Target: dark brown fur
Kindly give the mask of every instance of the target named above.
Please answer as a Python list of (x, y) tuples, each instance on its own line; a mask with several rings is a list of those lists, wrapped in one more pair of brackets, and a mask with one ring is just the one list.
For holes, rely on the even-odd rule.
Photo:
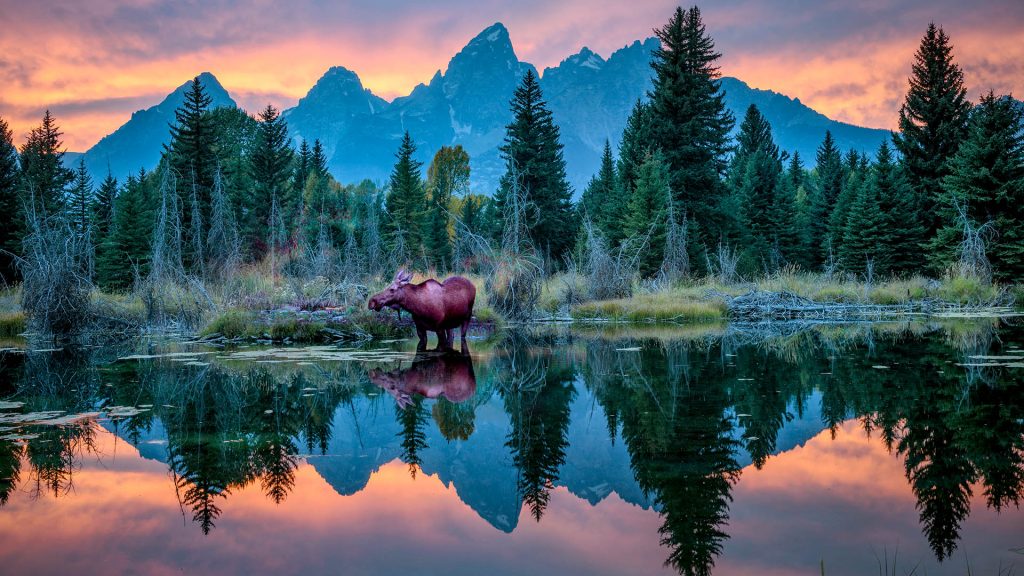
[(369, 299), (368, 306), (371, 310), (380, 310), (385, 307), (395, 307), (408, 311), (412, 316), (419, 340), (418, 350), (425, 349), (427, 342), (427, 331), (436, 332), (438, 339), (438, 349), (452, 349), (452, 329), (461, 328), (461, 343), (464, 350), (467, 346), (466, 340), (475, 300), (475, 287), (469, 280), (460, 276), (453, 276), (440, 283), (433, 279), (415, 285), (410, 283), (412, 274), (401, 269), (387, 288)]

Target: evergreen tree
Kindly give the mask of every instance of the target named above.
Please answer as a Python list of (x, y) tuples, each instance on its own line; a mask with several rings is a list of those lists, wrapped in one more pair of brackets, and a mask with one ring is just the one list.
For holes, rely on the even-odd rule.
[(827, 259), (829, 252), (835, 249), (829, 237), (829, 227), (833, 209), (843, 188), (844, 170), (841, 155), (830, 132), (826, 131), (825, 137), (816, 154), (815, 187), (809, 200), (807, 224), (805, 253), (808, 257), (806, 264), (809, 269), (817, 268)]
[[(997, 97), (991, 92), (983, 97), (971, 116), (968, 136), (950, 163), (950, 174), (943, 179), (945, 193), (941, 209), (945, 226), (941, 229), (932, 246), (934, 251), (948, 258), (948, 249), (941, 253), (942, 247), (955, 246), (959, 241), (962, 228), (956, 221), (956, 206), (962, 207), (976, 226), (991, 222), (996, 232), (987, 249), (987, 254), (993, 268), (994, 278), (1017, 282), (1024, 277), (1024, 120), (1021, 108), (1010, 97)], [(948, 259), (935, 262), (941, 266), (948, 264)]]
[(616, 168), (612, 155), (610, 143), (606, 140), (599, 171), (590, 181), (582, 196), (582, 204), (585, 214), (597, 229), (607, 238), (616, 234), (612, 231), (619, 225), (622, 215), (623, 206), (619, 206), (621, 197), (618, 193)]
[(303, 140), (300, 145), (298, 153), (295, 157), (295, 166), (292, 186), (297, 196), (301, 195), (304, 189), (306, 182), (311, 171), (311, 151), (306, 140)]
[(930, 238), (943, 223), (935, 210), (942, 195), (942, 178), (950, 173), (948, 163), (956, 153), (966, 134), (970, 106), (963, 83), (963, 72), (953, 59), (951, 42), (943, 29), (931, 23), (927, 30), (916, 53), (909, 82), (909, 89), (899, 113), (899, 132), (893, 135), (894, 144), (901, 156), (911, 183), (918, 195), (928, 201), (924, 213), (927, 218), (927, 233)]
[[(268, 104), (258, 117), (260, 123), (256, 146), (252, 156), (251, 171), (255, 185), (246, 224), (246, 232), (252, 242), (257, 245), (266, 238), (269, 225), (273, 239), (267, 245), (267, 249), (281, 249), (287, 240), (295, 205), (288, 183), (293, 153), (288, 143), (287, 125), (274, 107)], [(277, 242), (277, 246), (269, 245)]]
[(471, 232), (475, 234), (479, 234), (487, 228), (484, 225), (482, 213), (485, 198), (472, 195), (467, 195), (463, 201), (460, 216), (461, 223)]
[(808, 230), (810, 226), (811, 198), (808, 188), (808, 176), (798, 151), (794, 151), (790, 158), (786, 171), (782, 179), (782, 192), (785, 196), (785, 202), (792, 202), (792, 243), (789, 252), (786, 256), (788, 262), (810, 270), (813, 258), (808, 249)]
[(396, 156), (397, 160), (391, 174), (388, 191), (385, 200), (385, 207), (389, 217), (385, 223), (385, 230), (389, 246), (394, 250), (397, 246), (405, 246), (406, 255), (418, 259), (423, 256), (423, 245), (421, 225), (426, 208), (426, 197), (421, 174), (422, 163), (412, 158), (416, 151), (416, 147), (409, 133), (405, 132)]
[(108, 236), (112, 227), (115, 211), (115, 204), (118, 193), (118, 182), (109, 172), (97, 190), (92, 207), (93, 221), (93, 226), (96, 236), (97, 245)]
[(175, 112), (175, 123), (171, 127), (171, 142), (165, 148), (169, 166), (174, 176), (178, 197), (182, 230), (187, 240), (184, 256), (185, 266), (192, 268), (200, 268), (206, 255), (201, 251), (205, 241), (205, 225), (208, 221), (210, 210), (210, 195), (217, 163), (215, 151), (217, 145), (214, 118), (208, 111), (212, 100), (196, 76), (189, 86), (182, 104)]
[(726, 155), (729, 150), (729, 135), (734, 123), (733, 117), (726, 107), (716, 64), (721, 55), (715, 51), (713, 40), (707, 35), (698, 7), (687, 9), (678, 8), (668, 23), (655, 31), (662, 45), (653, 54), (652, 67), (655, 73), (651, 94), (652, 143), (662, 150), (669, 168), (671, 186), (678, 213), (686, 211), (696, 233), (690, 234), (691, 249), (690, 260), (696, 263), (704, 262), (696, 246), (716, 243), (728, 226), (721, 205), (725, 190), (721, 178), (727, 168)]
[(894, 158), (888, 143), (882, 142), (876, 155), (876, 160), (871, 169), (867, 185), (873, 189), (885, 224), (875, 241), (879, 244), (879, 257), (876, 262), (876, 271), (883, 274), (890, 273), (904, 274), (920, 269), (924, 257), (923, 248), (925, 237), (925, 227), (922, 220), (920, 199), (910, 185), (903, 168)]
[(845, 232), (851, 208), (857, 200), (865, 181), (866, 173), (866, 158), (862, 159), (861, 154), (850, 149), (843, 164), (843, 183), (829, 217), (828, 226), (828, 236), (829, 244), (837, 256), (843, 252), (842, 244), (845, 238)]
[[(22, 147), (20, 156), (21, 196), (25, 205), (42, 217), (54, 216), (63, 213), (66, 205), (66, 189), (74, 179), (74, 172), (63, 165), (62, 135), (52, 115), (46, 110), (41, 126), (32, 130), (26, 142)], [(28, 205), (29, 200), (34, 198), (34, 204)]]
[(21, 254), (22, 219), (17, 216), (21, 210), (19, 194), (20, 179), (17, 150), (14, 145), (12, 132), (4, 119), (0, 117), (0, 214), (5, 215), (5, 225), (0, 227), (0, 285), (13, 283), (19, 276), (15, 261), (11, 254)]
[(93, 188), (93, 183), (84, 162), (84, 158), (80, 158), (69, 193), (67, 209), (70, 223), (74, 231), (81, 236), (89, 232), (92, 220)]
[(322, 179), (326, 179), (328, 175), (327, 160), (326, 155), (321, 142), (319, 139), (315, 139), (310, 160), (310, 170), (317, 176)]
[(664, 259), (668, 211), (668, 204), (671, 200), (671, 194), (667, 162), (660, 151), (654, 151), (640, 166), (636, 176), (636, 187), (631, 197), (626, 219), (625, 232), (627, 237), (647, 238), (647, 246), (640, 255), (639, 270), (642, 276), (648, 277), (657, 273)]
[(613, 216), (617, 214), (617, 218), (612, 218), (607, 233), (609, 242), (613, 245), (619, 244), (625, 237), (624, 229), (628, 205), (635, 186), (636, 176), (640, 166), (652, 150), (652, 117), (650, 104), (638, 99), (627, 120), (620, 143), (616, 169), (617, 181), (615, 194), (616, 198), (617, 210)]
[(524, 192), (531, 209), (529, 213), (531, 218), (530, 237), (535, 247), (555, 261), (560, 262), (563, 256), (571, 247), (575, 237), (576, 217), (571, 202), (572, 192), (566, 177), (565, 164), (559, 130), (543, 98), (538, 80), (532, 71), (528, 71), (515, 91), (510, 105), (514, 120), (507, 126), (504, 144), (499, 148), (507, 166), (495, 198), (496, 207), (501, 218), (505, 217), (506, 204), (513, 186), (518, 185)]
[(888, 255), (881, 237), (886, 233), (886, 219), (881, 209), (878, 194), (878, 188), (861, 181), (848, 188), (855, 196), (846, 210), (846, 221), (841, 242), (839, 242), (838, 253), (845, 269), (858, 274), (865, 274), (867, 265), (870, 260), (877, 272), (889, 269)]
[(115, 202), (113, 222), (109, 236), (100, 246), (96, 268), (98, 285), (107, 290), (125, 290), (132, 286), (136, 268), (140, 276), (147, 274), (150, 254), (151, 224), (152, 214), (147, 208), (146, 174), (141, 172), (139, 176), (130, 175)]
[(782, 184), (782, 163), (778, 147), (773, 140), (770, 126), (754, 104), (747, 111), (737, 139), (738, 147), (733, 159), (730, 178), (737, 204), (741, 209), (746, 257), (749, 266), (774, 269), (794, 255), (796, 245), (793, 200)]
[(453, 196), (463, 196), (468, 192), (470, 172), (470, 158), (460, 144), (453, 147), (442, 146), (435, 155), (427, 171), (428, 189), (430, 196), (428, 212), (423, 233), (423, 240), (428, 262), (439, 270), (448, 271), (452, 261), (451, 218), (451, 203)]

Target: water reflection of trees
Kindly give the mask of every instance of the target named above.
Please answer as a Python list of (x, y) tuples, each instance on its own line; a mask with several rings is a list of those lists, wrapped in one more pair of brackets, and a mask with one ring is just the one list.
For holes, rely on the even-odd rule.
[[(922, 530), (939, 560), (954, 553), (974, 489), (983, 490), (987, 506), (997, 510), (1019, 505), (1024, 479), (1024, 372), (1000, 367), (955, 365), (984, 363), (970, 356), (1004, 353), (993, 323), (892, 324), (845, 327), (731, 327), (684, 339), (620, 334), (613, 339), (575, 339), (568, 333), (503, 341), (476, 368), (481, 387), (471, 401), (428, 400), (416, 395), (405, 411), (396, 407), (401, 459), (416, 471), (428, 446), (430, 415), (444, 438), (457, 442), (473, 436), (476, 407), (496, 393), (510, 419), (505, 445), (516, 472), (519, 497), (538, 522), (543, 516), (566, 459), (572, 405), (583, 383), (603, 410), (610, 442), (623, 439), (637, 483), (662, 517), (661, 538), (668, 551), (668, 563), (683, 574), (709, 574), (726, 541), (732, 488), (740, 476), (744, 455), (759, 469), (779, 451), (780, 431), (818, 399), (823, 428), (835, 432), (851, 418), (904, 462), (907, 481), (917, 500)], [(345, 363), (333, 369), (275, 370), (271, 366), (239, 369), (159, 361), (106, 363), (71, 354), (28, 354), (0, 365), (0, 392), (25, 402), (25, 411), (63, 410), (70, 414), (92, 410), (97, 406), (153, 406), (136, 414), (110, 419), (115, 433), (138, 445), (161, 422), (166, 435), (168, 463), (181, 501), (204, 532), (213, 529), (232, 491), (257, 483), (269, 499), (280, 504), (294, 490), (300, 447), (309, 453), (327, 453), (338, 409), (353, 409), (356, 398), (376, 393), (362, 365)], [(94, 449), (96, 425), (84, 423), (35, 429), (22, 441), (0, 440), (0, 506), (18, 484), (38, 493), (67, 493), (80, 459)]]

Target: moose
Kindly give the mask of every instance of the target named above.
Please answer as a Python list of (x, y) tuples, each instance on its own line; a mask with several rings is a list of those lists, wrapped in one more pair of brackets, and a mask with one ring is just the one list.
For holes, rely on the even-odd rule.
[(461, 403), (472, 397), (476, 390), (476, 381), (471, 357), (467, 354), (461, 354), (449, 352), (441, 355), (418, 355), (410, 368), (387, 371), (375, 369), (369, 371), (369, 377), (372, 383), (385, 390), (394, 397), (399, 406), (404, 409), (412, 402), (412, 395), (417, 394), (430, 399), (442, 397), (453, 403)]
[(474, 285), (466, 278), (459, 276), (450, 277), (441, 283), (431, 278), (419, 284), (411, 284), (412, 273), (404, 269), (400, 269), (389, 286), (369, 299), (368, 306), (370, 310), (378, 311), (385, 307), (389, 307), (408, 311), (412, 316), (419, 340), (417, 351), (425, 350), (427, 343), (427, 331), (436, 332), (438, 339), (438, 350), (452, 350), (453, 329), (461, 327), (461, 345), (464, 353), (467, 349), (467, 334), (473, 310), (476, 290)]

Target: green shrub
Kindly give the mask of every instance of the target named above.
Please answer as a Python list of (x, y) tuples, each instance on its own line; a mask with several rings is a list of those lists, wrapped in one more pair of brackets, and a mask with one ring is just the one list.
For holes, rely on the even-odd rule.
[(944, 279), (937, 290), (937, 295), (944, 301), (966, 305), (981, 305), (995, 300), (999, 294), (999, 290), (997, 286), (987, 283), (976, 277), (960, 276), (955, 276)]
[(26, 331), (27, 327), (26, 317), (24, 312), (11, 312), (0, 314), (0, 337), (11, 337), (19, 335)]
[(275, 320), (269, 327), (269, 334), (274, 341), (281, 341), (289, 339), (295, 342), (312, 343), (326, 341), (326, 335), (323, 331), (327, 326), (323, 323), (304, 320), (293, 317)]
[(258, 336), (262, 332), (260, 320), (256, 314), (244, 310), (234, 309), (229, 309), (215, 318), (202, 330), (201, 335), (206, 336), (219, 334), (229, 339), (233, 339)]

